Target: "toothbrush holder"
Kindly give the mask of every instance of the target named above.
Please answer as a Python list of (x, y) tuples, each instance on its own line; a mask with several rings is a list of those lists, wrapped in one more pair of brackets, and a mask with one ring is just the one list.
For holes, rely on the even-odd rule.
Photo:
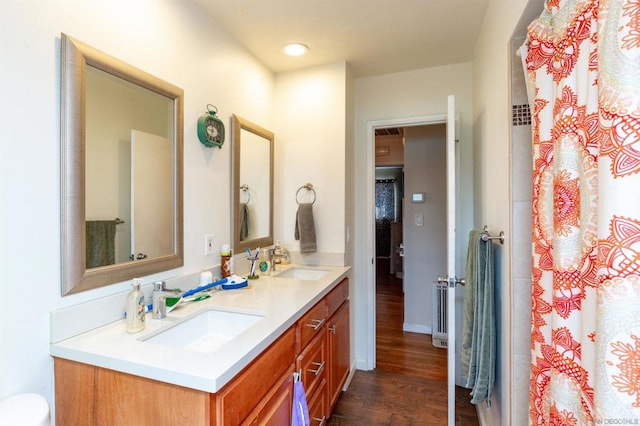
[(258, 279), (259, 277), (258, 270), (257, 266), (259, 258), (258, 254), (254, 255), (256, 256), (247, 256), (247, 260), (250, 261), (250, 271), (247, 278), (250, 279)]

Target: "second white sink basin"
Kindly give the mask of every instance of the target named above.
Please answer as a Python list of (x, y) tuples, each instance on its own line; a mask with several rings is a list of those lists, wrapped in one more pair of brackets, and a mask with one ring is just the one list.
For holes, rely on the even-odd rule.
[(277, 274), (276, 277), (303, 280), (317, 280), (321, 278), (329, 272), (328, 270), (294, 267)]
[(147, 342), (173, 347), (185, 350), (204, 353), (213, 352), (237, 336), (264, 317), (264, 314), (229, 311), (211, 308), (192, 317), (179, 322), (167, 329), (163, 330), (156, 334), (143, 340)]

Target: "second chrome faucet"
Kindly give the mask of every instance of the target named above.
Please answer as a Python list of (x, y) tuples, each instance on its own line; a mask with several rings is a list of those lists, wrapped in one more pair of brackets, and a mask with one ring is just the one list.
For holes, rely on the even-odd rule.
[(276, 265), (281, 264), (286, 264), (290, 263), (290, 255), (287, 249), (282, 247), (279, 241), (276, 241), (274, 248), (270, 249), (268, 253), (269, 253), (269, 260), (271, 267), (271, 272), (276, 271)]

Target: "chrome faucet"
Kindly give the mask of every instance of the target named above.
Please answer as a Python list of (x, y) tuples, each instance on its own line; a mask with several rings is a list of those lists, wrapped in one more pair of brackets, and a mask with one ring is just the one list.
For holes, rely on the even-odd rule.
[(177, 289), (166, 289), (165, 281), (158, 281), (154, 283), (154, 287), (152, 295), (152, 319), (162, 319), (166, 317), (166, 297), (174, 297), (181, 292)]
[(289, 260), (290, 255), (288, 251), (282, 249), (278, 244), (276, 247), (268, 251), (269, 255), (269, 260), (271, 267), (271, 272), (276, 271), (276, 264), (280, 264), (282, 259)]

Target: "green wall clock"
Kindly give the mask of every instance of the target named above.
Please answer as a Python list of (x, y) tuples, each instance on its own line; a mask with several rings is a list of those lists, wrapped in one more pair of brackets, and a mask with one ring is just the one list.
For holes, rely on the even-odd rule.
[(197, 132), (200, 142), (204, 145), (210, 148), (216, 146), (221, 149), (225, 139), (225, 128), (223, 123), (216, 115), (218, 109), (214, 106), (208, 103), (207, 108), (207, 113), (199, 118), (197, 124)]

